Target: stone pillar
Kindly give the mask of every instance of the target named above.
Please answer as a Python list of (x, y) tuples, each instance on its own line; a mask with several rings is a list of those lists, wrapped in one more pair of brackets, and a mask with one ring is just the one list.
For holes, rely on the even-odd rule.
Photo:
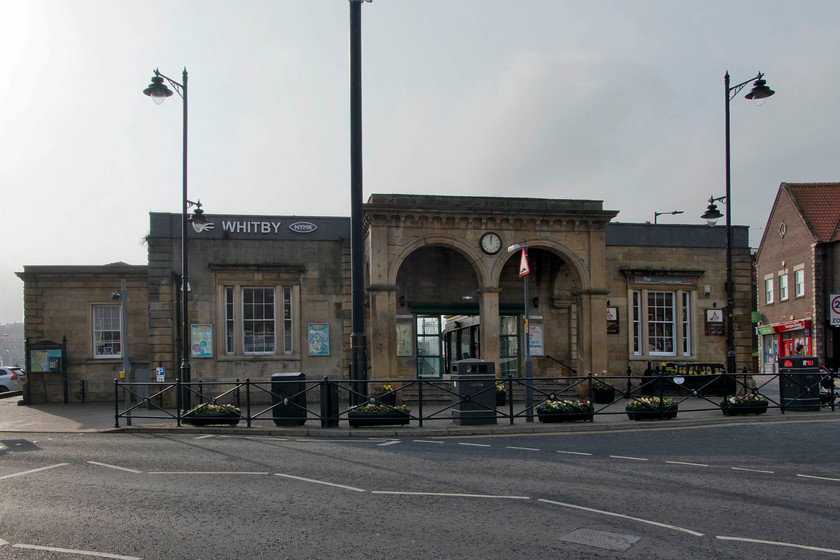
[(395, 377), (397, 368), (396, 357), (396, 285), (373, 285), (368, 288), (370, 299), (370, 340), (368, 341), (370, 350), (369, 363), (371, 369), (368, 376), (369, 379), (386, 379)]
[(480, 298), (481, 350), (481, 359), (494, 362), (496, 372), (500, 372), (500, 356), (499, 333), (500, 322), (499, 313), (499, 294), (501, 290), (498, 288), (483, 288), (479, 290)]

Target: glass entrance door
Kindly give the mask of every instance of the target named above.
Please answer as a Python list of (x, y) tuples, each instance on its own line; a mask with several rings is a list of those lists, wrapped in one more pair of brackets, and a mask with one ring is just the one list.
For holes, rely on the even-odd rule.
[(441, 316), (416, 315), (417, 357), (417, 378), (442, 378), (443, 346), (441, 331)]
[(499, 352), (500, 350), (500, 376), (505, 377), (509, 376), (514, 377), (520, 377), (520, 363), (519, 340), (520, 342), (519, 316), (515, 315), (502, 315), (500, 318)]

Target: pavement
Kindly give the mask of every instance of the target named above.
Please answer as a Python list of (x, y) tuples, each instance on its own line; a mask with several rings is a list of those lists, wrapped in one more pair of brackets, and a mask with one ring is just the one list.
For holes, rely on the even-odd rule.
[(684, 429), (703, 427), (740, 425), (752, 423), (786, 422), (840, 421), (840, 406), (833, 411), (824, 407), (820, 411), (783, 413), (777, 408), (769, 408), (766, 414), (733, 417), (725, 416), (711, 403), (702, 399), (687, 399), (681, 402), (677, 418), (666, 420), (631, 421), (623, 411), (622, 399), (597, 413), (593, 422), (573, 422), (545, 424), (536, 421), (527, 423), (524, 418), (517, 418), (512, 426), (507, 418), (499, 418), (497, 424), (466, 426), (454, 423), (445, 411), (438, 420), (425, 420), (422, 428), (415, 419), (409, 426), (387, 426), (367, 428), (350, 428), (344, 420), (334, 428), (322, 428), (317, 418), (309, 418), (303, 426), (275, 426), (268, 415), (265, 420), (252, 422), (252, 427), (247, 427), (244, 421), (237, 426), (177, 426), (177, 422), (160, 411), (137, 409), (129, 427), (126, 417), (119, 418), (119, 427), (115, 420), (116, 412), (114, 402), (105, 402), (31, 405), (22, 405), (20, 392), (0, 393), (0, 432), (39, 433), (180, 433), (309, 437), (437, 437), (505, 435), (537, 433), (546, 434), (608, 432), (621, 430)]

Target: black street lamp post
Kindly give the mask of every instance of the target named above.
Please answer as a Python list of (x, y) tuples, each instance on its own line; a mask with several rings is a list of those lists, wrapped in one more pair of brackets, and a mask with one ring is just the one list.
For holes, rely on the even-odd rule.
[(350, 12), (350, 69), (351, 187), (351, 230), (350, 234), (351, 252), (351, 354), (350, 379), (357, 381), (351, 394), (351, 404), (356, 405), (362, 402), (367, 393), (366, 378), (366, 344), (364, 306), (363, 184), (362, 161), (362, 105), (361, 36), (361, 5), (365, 0), (349, 0)]
[[(726, 191), (724, 197), (710, 198), (710, 204), (706, 212), (702, 217), (710, 221), (721, 217), (714, 204), (716, 200), (724, 201), (726, 205), (726, 290), (727, 297), (726, 314), (727, 347), (726, 362), (727, 372), (731, 373), (736, 371), (736, 352), (734, 340), (734, 291), (732, 261), (732, 231), (731, 218), (732, 208), (730, 192), (731, 183), (730, 166), (730, 102), (749, 82), (754, 82), (752, 90), (744, 97), (754, 101), (760, 105), (775, 92), (767, 86), (763, 78), (764, 74), (760, 72), (755, 77), (730, 87), (730, 76), (727, 70), (724, 77), (725, 85), (725, 157)], [(712, 210), (718, 215), (713, 218)]]
[[(172, 96), (173, 92), (167, 86), (164, 81), (168, 82), (182, 98), (183, 114), (182, 189), (182, 225), (181, 238), (182, 260), (182, 270), (180, 282), (182, 310), (181, 317), (181, 325), (182, 361), (180, 367), (180, 382), (186, 385), (183, 394), (178, 394), (179, 401), (178, 405), (179, 409), (189, 409), (191, 400), (189, 386), (191, 379), (189, 323), (188, 226), (191, 221), (195, 230), (200, 232), (203, 228), (206, 220), (201, 209), (201, 201), (193, 202), (188, 199), (188, 93), (187, 86), (189, 76), (185, 67), (182, 76), (182, 83), (177, 82), (161, 73), (156, 68), (150, 84), (143, 92), (159, 105), (168, 97)], [(196, 207), (193, 218), (189, 217), (189, 210), (192, 206)]]

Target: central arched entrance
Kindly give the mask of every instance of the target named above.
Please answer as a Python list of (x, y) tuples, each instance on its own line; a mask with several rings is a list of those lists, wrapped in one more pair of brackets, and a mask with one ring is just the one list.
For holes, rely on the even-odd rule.
[[(519, 253), (504, 255), (505, 261), (495, 281), (497, 287), (487, 290), (495, 295), (497, 314), (482, 313), (482, 292), (475, 269), (463, 254), (452, 248), (440, 245), (417, 248), (403, 260), (396, 278), (396, 297), (398, 304), (398, 335), (404, 349), (413, 348), (412, 356), (398, 356), (402, 371), (409, 373), (409, 357), (416, 366), (414, 374), (421, 378), (440, 378), (450, 371), (452, 361), (474, 358), (496, 362), (499, 376), (522, 377), (524, 348), (524, 312), (527, 304), (530, 321), (530, 350), (537, 375), (560, 375), (573, 370), (578, 358), (577, 298), (578, 288), (568, 263), (551, 251), (535, 247), (529, 251), (530, 270), (528, 302), (524, 301), (524, 279), (519, 277)], [(489, 321), (498, 322), (488, 330), (495, 331), (496, 342), (489, 350), (482, 342)], [(409, 328), (412, 341), (408, 344)]]

